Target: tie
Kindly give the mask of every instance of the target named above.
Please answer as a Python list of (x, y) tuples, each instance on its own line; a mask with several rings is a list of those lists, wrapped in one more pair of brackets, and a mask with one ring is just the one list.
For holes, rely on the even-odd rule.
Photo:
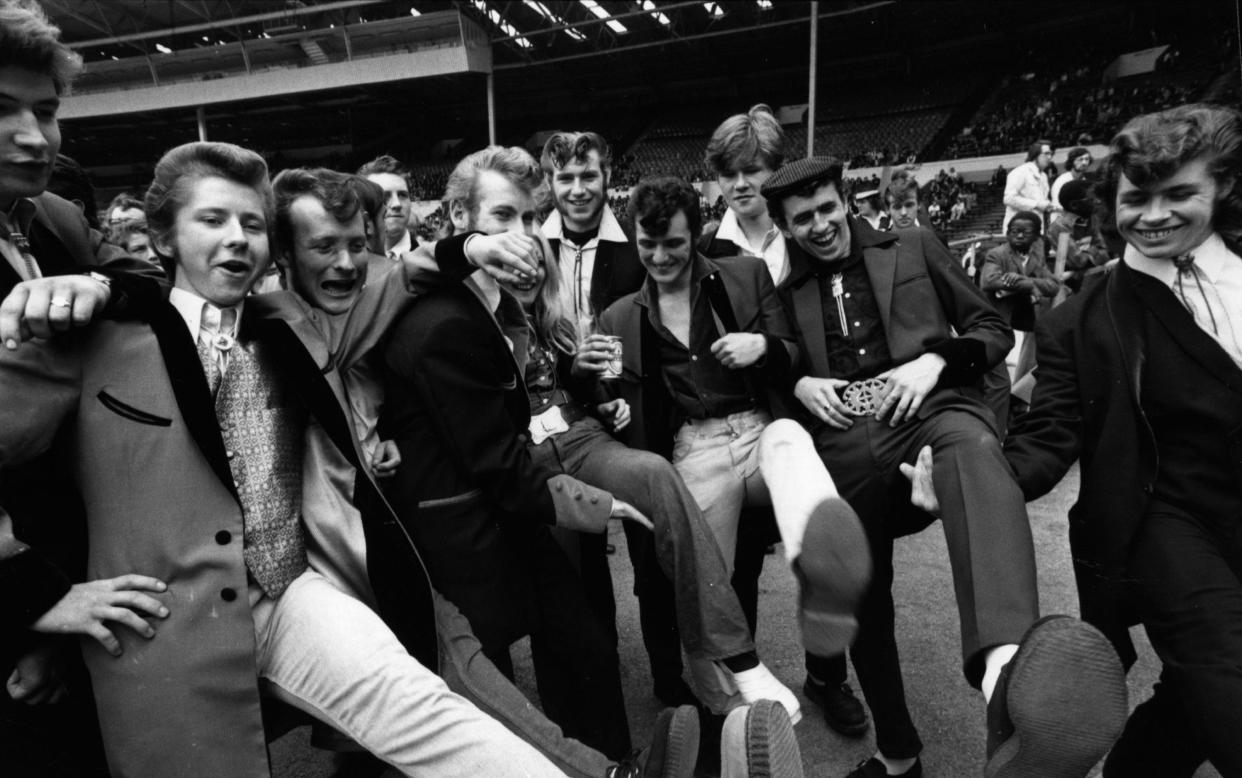
[(233, 308), (220, 309), (208, 303), (204, 303), (200, 326), (200, 334), (198, 340), (198, 350), (211, 393), (215, 395), (227, 366), (228, 354), (235, 342), (234, 332), (237, 319), (237, 311)]

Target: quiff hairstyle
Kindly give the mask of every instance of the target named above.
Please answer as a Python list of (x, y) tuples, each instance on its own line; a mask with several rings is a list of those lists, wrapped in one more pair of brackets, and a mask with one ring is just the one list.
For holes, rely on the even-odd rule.
[(905, 170), (894, 173), (885, 192), (885, 204), (890, 208), (897, 202), (903, 201), (908, 195), (913, 194), (916, 202), (920, 202), (920, 188), (918, 182)]
[[(154, 251), (161, 241), (171, 243), (177, 213), (189, 201), (193, 186), (199, 179), (218, 177), (250, 188), (260, 195), (270, 239), (274, 223), (275, 203), (266, 163), (257, 152), (232, 144), (219, 142), (193, 142), (178, 146), (167, 152), (156, 165), (153, 180), (146, 194), (144, 204)], [(176, 261), (160, 253), (162, 260)]]
[(1236, 252), (1242, 243), (1242, 193), (1238, 185), (1242, 172), (1242, 114), (1233, 108), (1203, 104), (1187, 104), (1163, 111), (1139, 116), (1129, 121), (1113, 139), (1096, 192), (1102, 218), (1101, 227), (1106, 234), (1116, 236), (1116, 200), (1121, 174), (1136, 186), (1143, 187), (1170, 177), (1186, 164), (1202, 158), (1222, 194), (1214, 206), (1212, 224)]
[(543, 174), (550, 177), (558, 170), (573, 162), (585, 164), (591, 151), (597, 152), (601, 168), (607, 179), (611, 166), (611, 148), (602, 135), (594, 132), (572, 132), (558, 131), (548, 138), (542, 151), (539, 164)]
[(707, 145), (705, 156), (705, 165), (718, 175), (723, 175), (752, 163), (756, 159), (762, 161), (770, 170), (776, 170), (783, 163), (786, 152), (786, 136), (770, 107), (765, 104), (756, 104), (747, 113), (730, 116), (715, 129)]
[(276, 255), (294, 252), (293, 226), (290, 211), (294, 202), (304, 196), (311, 196), (321, 203), (325, 211), (342, 224), (350, 221), (362, 208), (360, 199), (352, 183), (350, 175), (325, 168), (293, 168), (282, 171), (271, 183), (275, 198), (275, 233), (277, 250)]
[(0, 67), (12, 66), (51, 76), (56, 94), (67, 94), (74, 79), (82, 69), (82, 57), (60, 41), (60, 29), (50, 22), (40, 5), (32, 0), (0, 0)]
[(628, 222), (642, 227), (645, 232), (652, 235), (663, 235), (667, 233), (670, 223), (679, 211), (685, 213), (692, 240), (692, 245), (696, 244), (701, 232), (702, 224), (699, 193), (683, 178), (667, 176), (644, 179), (632, 190), (627, 209)]
[(357, 171), (357, 175), (366, 176), (382, 173), (388, 173), (401, 177), (406, 184), (407, 190), (412, 189), (411, 174), (409, 169), (395, 157), (386, 154), (377, 157), (359, 167)]
[[(443, 207), (445, 215), (451, 215), (451, 205), (455, 202), (461, 202), (473, 220), (477, 212), (477, 180), (480, 173), (489, 170), (500, 174), (514, 184), (534, 194), (543, 183), (543, 178), (538, 164), (530, 153), (519, 147), (507, 147), (493, 145), (471, 154), (461, 160), (449, 175), (443, 197)], [(453, 235), (452, 217), (444, 219), (449, 235)]]

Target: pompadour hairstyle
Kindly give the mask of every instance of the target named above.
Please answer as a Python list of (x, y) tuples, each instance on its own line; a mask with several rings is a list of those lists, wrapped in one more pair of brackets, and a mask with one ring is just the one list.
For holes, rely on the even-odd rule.
[(902, 201), (912, 192), (917, 202), (920, 198), (920, 188), (918, 182), (905, 170), (894, 173), (885, 192), (886, 205), (890, 207), (896, 202)]
[(601, 168), (607, 174), (611, 167), (611, 148), (602, 135), (594, 132), (569, 132), (561, 131), (555, 133), (546, 141), (540, 157), (540, 168), (544, 174), (550, 176), (570, 162), (585, 163), (591, 151), (597, 151)]
[(404, 180), (408, 190), (412, 186), (410, 169), (394, 157), (386, 154), (377, 157), (362, 165), (356, 171), (358, 175), (365, 176), (381, 173), (387, 173), (397, 175)]
[[(544, 181), (539, 166), (529, 152), (519, 147), (507, 147), (493, 145), (471, 154), (462, 159), (449, 175), (442, 200), (445, 214), (451, 214), (451, 203), (461, 202), (473, 219), (477, 209), (477, 180), (480, 172), (489, 170), (500, 174), (508, 180), (534, 194)], [(452, 227), (451, 219), (446, 219), (450, 236)]]
[(730, 116), (715, 129), (706, 147), (705, 165), (718, 175), (723, 175), (760, 159), (769, 169), (776, 170), (783, 163), (786, 153), (786, 136), (770, 107), (765, 104), (756, 104), (747, 113)]
[(1115, 210), (1120, 178), (1123, 173), (1129, 181), (1140, 187), (1168, 178), (1189, 162), (1201, 159), (1205, 161), (1208, 171), (1224, 194), (1216, 203), (1213, 215), (1213, 227), (1236, 250), (1242, 242), (1242, 192), (1238, 189), (1242, 174), (1242, 113), (1233, 108), (1206, 104), (1186, 104), (1163, 111), (1139, 116), (1129, 121), (1113, 139), (1096, 192), (1102, 218), (1101, 227), (1106, 234), (1116, 237)]
[[(217, 177), (251, 188), (261, 196), (269, 237), (274, 225), (274, 197), (266, 163), (257, 152), (232, 144), (219, 142), (193, 142), (178, 146), (167, 152), (156, 165), (153, 180), (146, 194), (144, 205), (154, 250), (160, 240), (171, 241), (178, 211), (188, 203), (194, 182), (204, 178)], [(161, 254), (163, 259), (176, 260)]]
[(13, 66), (50, 75), (57, 94), (67, 94), (74, 79), (82, 69), (82, 58), (60, 40), (60, 29), (50, 22), (40, 5), (32, 0), (0, 0), (0, 67)]
[(702, 227), (699, 193), (683, 178), (667, 176), (642, 179), (631, 192), (627, 212), (629, 223), (641, 226), (646, 233), (653, 235), (662, 235), (667, 233), (672, 220), (679, 211), (685, 214), (693, 243), (697, 243)]
[(361, 203), (350, 175), (325, 168), (293, 168), (282, 171), (271, 183), (275, 198), (275, 234), (277, 251), (293, 253), (294, 245), (293, 225), (290, 215), (291, 205), (302, 196), (313, 196), (338, 222), (345, 223), (352, 219), (361, 210)]

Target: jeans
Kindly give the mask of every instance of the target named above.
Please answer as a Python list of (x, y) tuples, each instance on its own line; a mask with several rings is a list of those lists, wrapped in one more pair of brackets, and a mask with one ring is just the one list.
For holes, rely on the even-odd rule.
[[(448, 687), (445, 681), (412, 658), (375, 612), (312, 570), (305, 571), (274, 601), (252, 584), (250, 593), (257, 645), (256, 665), (265, 692), (331, 725), (406, 775), (463, 776), (564, 776), (549, 759)], [(448, 636), (448, 647), (463, 644)], [(486, 673), (476, 677), (486, 683), (491, 676)], [(493, 696), (493, 704), (504, 700), (503, 696)], [(568, 744), (565, 754), (573, 754), (573, 746)]]
[(660, 566), (674, 583), (677, 620), (683, 644), (689, 655), (713, 660), (727, 658), (755, 649), (741, 607), (730, 587), (726, 564), (691, 494), (668, 461), (650, 452), (630, 448), (611, 437), (596, 419), (588, 418), (575, 422), (569, 430), (532, 448), (532, 456), (538, 464), (547, 464), (586, 483), (611, 492), (617, 498), (631, 504), (655, 524), (655, 543)]

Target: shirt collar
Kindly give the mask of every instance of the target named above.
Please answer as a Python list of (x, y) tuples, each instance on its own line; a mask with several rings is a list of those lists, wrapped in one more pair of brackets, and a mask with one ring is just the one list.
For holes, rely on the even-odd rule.
[[(605, 205), (602, 212), (601, 221), (597, 240), (618, 243), (628, 243), (629, 239), (609, 206)], [(564, 240), (564, 223), (559, 211), (553, 210), (541, 226), (544, 237), (550, 240)]]
[(407, 229), (399, 241), (386, 251), (386, 254), (391, 256), (391, 252), (397, 252), (396, 256), (399, 258), (403, 254), (412, 250), (412, 242), (410, 233)]
[[(1215, 283), (1224, 271), (1227, 261), (1242, 261), (1230, 251), (1218, 233), (1212, 233), (1200, 246), (1193, 250), (1196, 265), (1211, 282)], [(1171, 288), (1176, 279), (1178, 271), (1171, 260), (1150, 258), (1131, 245), (1127, 244), (1124, 254), (1124, 261), (1133, 269), (1155, 278)]]
[[(185, 322), (191, 334), (197, 341), (201, 326), (203, 306), (210, 303), (196, 294), (178, 287), (173, 287), (169, 293), (169, 302), (174, 306)], [(234, 331), (239, 331), (241, 318), (244, 306), (244, 300), (233, 308), (237, 311), (237, 320)]]
[[(753, 250), (735, 214), (732, 209), (727, 209), (721, 220), (716, 232), (716, 238), (721, 240), (728, 241), (748, 252)], [(779, 233), (779, 229), (774, 224), (764, 236), (764, 249), (769, 244), (773, 233)]]

